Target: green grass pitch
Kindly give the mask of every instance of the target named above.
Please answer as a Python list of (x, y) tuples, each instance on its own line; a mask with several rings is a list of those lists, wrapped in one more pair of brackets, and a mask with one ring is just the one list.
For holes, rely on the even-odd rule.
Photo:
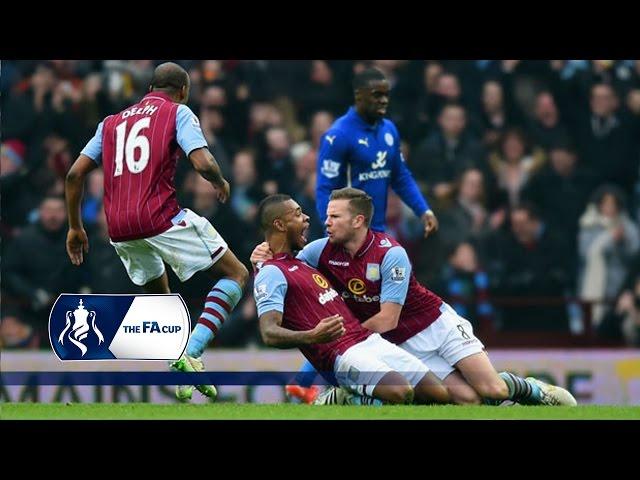
[(235, 404), (231, 403), (203, 404), (155, 404), (139, 403), (117, 404), (49, 404), (27, 403), (0, 403), (0, 419), (5, 420), (161, 420), (197, 420), (201, 419), (216, 420), (426, 420), (500, 420), (640, 420), (640, 406), (592, 406), (564, 407), (518, 406), (493, 407), (483, 406), (384, 406), (380, 407), (346, 406), (312, 406), (296, 404)]

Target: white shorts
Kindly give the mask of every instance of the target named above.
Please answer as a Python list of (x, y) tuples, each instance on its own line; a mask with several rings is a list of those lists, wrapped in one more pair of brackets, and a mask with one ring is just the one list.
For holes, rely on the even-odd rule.
[(171, 220), (175, 224), (167, 231), (152, 237), (120, 242), (111, 242), (126, 268), (128, 274), (133, 283), (140, 286), (160, 277), (166, 271), (163, 261), (169, 264), (182, 283), (187, 280), (197, 272), (208, 268), (221, 258), (228, 249), (228, 245), (206, 218), (200, 216), (188, 209), (184, 209)]
[(442, 380), (454, 371), (456, 363), (469, 356), (484, 351), (484, 346), (480, 340), (474, 336), (471, 322), (458, 315), (448, 304), (443, 303), (441, 307), (441, 314), (436, 321), (420, 332), (398, 346), (419, 359)]
[(334, 366), (334, 370), (338, 384), (357, 394), (372, 396), (373, 390), (384, 375), (392, 371), (398, 372), (413, 386), (417, 385), (429, 370), (425, 365), (416, 358), (381, 337), (378, 333), (374, 333), (364, 341), (351, 347), (343, 354), (337, 357)]

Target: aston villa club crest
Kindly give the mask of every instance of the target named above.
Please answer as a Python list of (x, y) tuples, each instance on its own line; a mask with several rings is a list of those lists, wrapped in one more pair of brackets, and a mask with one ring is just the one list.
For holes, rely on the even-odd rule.
[(366, 275), (366, 279), (370, 281), (376, 281), (380, 280), (380, 265), (375, 263), (367, 263)]

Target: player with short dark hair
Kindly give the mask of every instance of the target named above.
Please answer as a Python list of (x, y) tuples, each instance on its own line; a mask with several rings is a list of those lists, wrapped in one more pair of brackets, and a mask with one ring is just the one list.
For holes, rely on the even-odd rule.
[[(229, 196), (229, 184), (224, 178), (216, 161), (209, 151), (197, 117), (185, 104), (189, 96), (190, 80), (186, 71), (177, 64), (168, 62), (156, 67), (148, 93), (137, 103), (116, 114), (106, 117), (98, 126), (94, 137), (90, 140), (68, 172), (66, 180), (66, 193), (69, 223), (67, 251), (73, 265), (80, 265), (90, 249), (80, 212), (84, 183), (87, 174), (101, 165), (104, 171), (104, 205), (110, 239), (134, 284), (142, 286), (147, 293), (170, 293), (164, 262), (168, 263), (182, 282), (186, 281), (198, 271), (205, 271), (214, 279), (219, 279), (207, 296), (204, 310), (188, 342), (186, 354), (171, 366), (176, 371), (201, 371), (205, 369), (199, 357), (240, 300), (249, 273), (208, 220), (178, 205), (174, 182), (177, 161), (182, 149), (198, 173), (213, 185), (219, 201), (226, 202)], [(181, 400), (191, 398), (193, 387), (179, 386), (176, 393)], [(211, 398), (217, 395), (214, 386), (198, 385), (198, 390)]]
[(317, 209), (320, 219), (324, 222), (330, 194), (333, 190), (345, 187), (355, 187), (363, 190), (371, 196), (375, 207), (371, 225), (372, 230), (383, 232), (386, 226), (385, 217), (387, 205), (387, 195), (389, 185), (424, 223), (425, 237), (438, 229), (437, 218), (422, 195), (402, 156), (399, 133), (393, 122), (384, 118), (389, 103), (390, 85), (383, 73), (375, 68), (368, 68), (354, 76), (353, 85), (355, 103), (345, 115), (336, 120), (322, 138), (317, 163), (318, 180), (316, 189)]

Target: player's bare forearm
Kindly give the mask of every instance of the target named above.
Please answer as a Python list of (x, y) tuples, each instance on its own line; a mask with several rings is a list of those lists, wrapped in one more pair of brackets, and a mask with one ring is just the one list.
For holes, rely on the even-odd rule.
[(260, 316), (259, 320), (260, 330), (263, 341), (267, 346), (284, 349), (297, 347), (311, 343), (310, 340), (310, 331), (295, 331), (281, 327), (282, 319), (282, 313), (275, 311), (270, 311)]
[(78, 266), (83, 263), (83, 254), (88, 252), (89, 247), (87, 235), (83, 227), (81, 212), (81, 202), (83, 194), (85, 180), (89, 172), (97, 168), (97, 164), (88, 156), (81, 154), (71, 167), (65, 179), (65, 193), (68, 216), (69, 228), (66, 243), (66, 247), (69, 258), (74, 265)]
[(393, 330), (397, 327), (402, 307), (402, 305), (389, 302), (381, 303), (381, 309), (379, 312), (362, 323), (363, 327), (374, 332), (383, 333)]
[(220, 169), (217, 164), (212, 164), (210, 168), (199, 170), (198, 171), (199, 174), (215, 186), (220, 187), (224, 185), (224, 178)]
[(217, 162), (207, 148), (199, 148), (189, 153), (189, 158), (197, 172), (214, 186), (217, 192), (216, 198), (222, 203), (226, 202), (230, 195), (230, 188), (229, 184), (224, 178)]
[(204, 178), (217, 187), (223, 187), (225, 181), (220, 168), (216, 160), (207, 148), (200, 148), (193, 151), (189, 154), (189, 158), (196, 171)]
[(83, 228), (81, 213), (81, 202), (83, 194), (85, 180), (88, 173), (98, 167), (97, 164), (91, 159), (85, 155), (81, 154), (72, 166), (67, 174), (65, 181), (65, 194), (68, 216), (69, 225), (70, 229), (78, 230)]
[(328, 343), (341, 337), (345, 333), (344, 320), (342, 316), (338, 314), (332, 315), (321, 320), (313, 329), (304, 331), (295, 331), (282, 327), (282, 313), (275, 311), (270, 311), (260, 316), (260, 329), (263, 340), (266, 345), (278, 348), (289, 348), (312, 344)]
[(69, 228), (74, 229), (82, 229), (83, 227), (80, 209), (84, 186), (84, 178), (80, 182), (74, 177), (67, 176), (65, 186), (65, 193), (68, 215)]
[(379, 311), (379, 313), (371, 317), (362, 324), (363, 327), (371, 331), (379, 333), (384, 333), (392, 330), (397, 327), (397, 321), (395, 322), (391, 319), (383, 315)]

